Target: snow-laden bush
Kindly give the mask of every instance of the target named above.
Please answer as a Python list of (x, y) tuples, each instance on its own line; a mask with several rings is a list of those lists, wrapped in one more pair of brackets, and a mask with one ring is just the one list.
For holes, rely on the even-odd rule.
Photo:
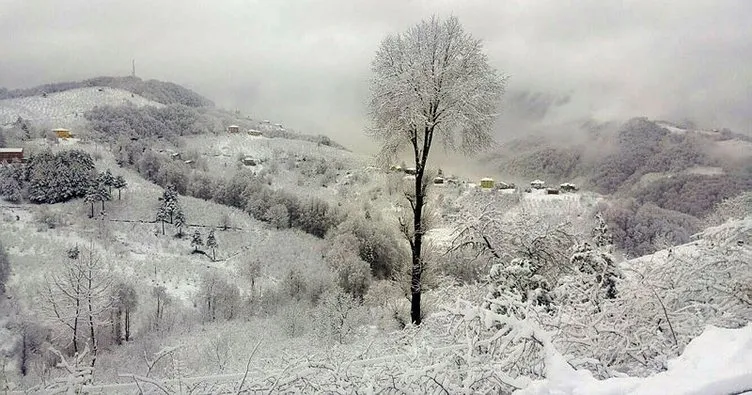
[(313, 313), (313, 325), (318, 337), (325, 340), (332, 340), (342, 344), (349, 342), (356, 333), (357, 329), (363, 324), (364, 310), (358, 301), (352, 295), (337, 287), (333, 287), (322, 295), (318, 305)]

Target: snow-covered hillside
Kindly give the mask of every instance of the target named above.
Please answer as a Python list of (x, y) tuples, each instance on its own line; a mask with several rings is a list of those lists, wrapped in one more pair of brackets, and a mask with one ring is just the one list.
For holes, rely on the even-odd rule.
[(0, 125), (5, 125), (13, 122), (19, 117), (33, 121), (37, 124), (53, 127), (64, 127), (71, 123), (83, 122), (83, 113), (94, 107), (107, 105), (116, 106), (125, 104), (139, 106), (151, 105), (161, 107), (162, 104), (149, 100), (124, 90), (105, 87), (90, 87), (69, 90), (61, 92), (51, 93), (46, 96), (34, 96), (12, 99), (0, 100)]

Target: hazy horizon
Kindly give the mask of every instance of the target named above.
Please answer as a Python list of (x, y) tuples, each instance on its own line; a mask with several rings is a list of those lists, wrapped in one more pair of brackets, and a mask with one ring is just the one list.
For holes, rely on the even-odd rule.
[(370, 63), (381, 40), (390, 33), (400, 32), (432, 14), (457, 16), (469, 32), (483, 40), (490, 60), (500, 71), (511, 76), (497, 128), (498, 133), (508, 135), (582, 119), (612, 120), (640, 116), (678, 121), (687, 119), (705, 127), (728, 127), (739, 132), (752, 133), (752, 24), (752, 2), (740, 0), (682, 2), (672, 6), (649, 1), (583, 1), (568, 5), (554, 1), (414, 1), (350, 2), (338, 0), (269, 2), (232, 0), (213, 3), (162, 1), (99, 2), (95, 8), (83, 0), (50, 3), (37, 0), (0, 0), (0, 47), (4, 48), (0, 65), (0, 86), (11, 89), (105, 75), (130, 75), (132, 58), (136, 60), (137, 77), (179, 83), (213, 100), (220, 107), (280, 123), (302, 132), (326, 134), (356, 151), (369, 152), (375, 145), (364, 134)]

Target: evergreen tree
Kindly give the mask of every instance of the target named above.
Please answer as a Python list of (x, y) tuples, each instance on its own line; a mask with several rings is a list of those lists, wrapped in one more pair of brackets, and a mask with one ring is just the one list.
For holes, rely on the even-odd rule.
[(194, 248), (194, 252), (197, 252), (199, 248), (203, 246), (204, 244), (201, 233), (200, 233), (199, 229), (196, 229), (192, 236), (191, 245)]
[(166, 210), (164, 205), (163, 205), (158, 208), (158, 209), (156, 217), (156, 221), (161, 222), (162, 226), (162, 235), (166, 234), (165, 233), (165, 223), (169, 217)]
[(182, 227), (186, 224), (186, 219), (184, 213), (178, 199), (178, 195), (176, 189), (170, 185), (163, 192), (161, 199), (161, 203), (157, 213), (157, 221), (162, 221), (162, 233), (165, 234), (164, 227), (164, 222), (168, 222), (178, 227), (178, 234), (182, 236)]
[(174, 224), (178, 231), (177, 235), (181, 238), (183, 234), (182, 229), (184, 225), (185, 227), (185, 221), (186, 221), (183, 210), (178, 206), (178, 209), (175, 214), (174, 219)]
[(102, 173), (102, 183), (109, 188), (108, 189), (108, 190), (111, 195), (112, 188), (114, 185), (114, 181), (115, 179), (112, 174), (109, 168), (104, 173)]
[(96, 200), (101, 202), (103, 212), (105, 209), (105, 201), (111, 200), (111, 196), (107, 186), (102, 182), (98, 182), (96, 185)]
[(216, 249), (218, 248), (218, 244), (216, 240), (214, 229), (212, 229), (209, 233), (207, 237), (206, 244), (207, 247), (211, 249), (212, 253), (212, 260), (216, 260)]
[(112, 187), (116, 188), (118, 191), (118, 200), (122, 199), (121, 198), (121, 191), (123, 188), (127, 188), (127, 183), (125, 179), (122, 175), (119, 175), (114, 178), (112, 185)]
[(90, 219), (94, 217), (94, 204), (97, 200), (98, 197), (96, 188), (93, 184), (88, 190), (84, 198), (84, 202), (90, 203), (91, 207)]
[(595, 215), (596, 222), (595, 226), (591, 231), (591, 235), (596, 247), (599, 248), (606, 247), (612, 244), (612, 236), (609, 231), (608, 226), (606, 222), (600, 212)]

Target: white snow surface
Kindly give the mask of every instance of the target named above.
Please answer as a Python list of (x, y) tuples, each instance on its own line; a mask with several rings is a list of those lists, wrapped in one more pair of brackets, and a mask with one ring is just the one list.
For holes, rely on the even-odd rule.
[(0, 125), (13, 123), (19, 116), (25, 119), (45, 123), (54, 122), (62, 127), (71, 122), (83, 119), (83, 113), (90, 110), (94, 107), (108, 105), (115, 106), (127, 104), (138, 106), (150, 105), (159, 107), (163, 105), (127, 91), (108, 87), (86, 87), (48, 94), (47, 97), (33, 96), (11, 99), (0, 100)]
[(571, 394), (576, 395), (664, 394), (687, 395), (735, 394), (752, 393), (752, 323), (745, 327), (736, 329), (727, 329), (708, 326), (703, 333), (688, 344), (682, 355), (668, 362), (666, 371), (644, 378), (628, 377), (597, 380), (587, 371), (573, 369), (567, 365), (555, 367), (556, 374), (546, 379), (533, 382), (524, 389), (516, 391), (517, 395)]

